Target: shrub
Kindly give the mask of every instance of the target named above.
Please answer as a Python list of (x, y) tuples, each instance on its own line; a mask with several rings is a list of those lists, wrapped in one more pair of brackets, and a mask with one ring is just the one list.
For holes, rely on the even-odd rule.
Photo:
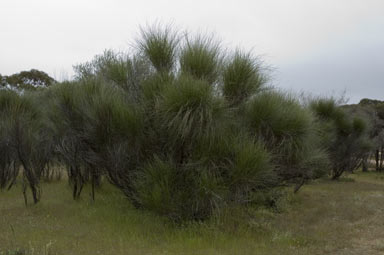
[(272, 159), (275, 164), (275, 170), (279, 177), (281, 182), (293, 182), (298, 185), (296, 189), (300, 188), (304, 182), (320, 175), (320, 173), (314, 174), (316, 170), (313, 165), (325, 166), (327, 161), (326, 155), (321, 152), (320, 142), (317, 136), (314, 119), (311, 113), (297, 102), (295, 98), (281, 92), (267, 91), (259, 94), (250, 100), (245, 109), (245, 121), (250, 133), (259, 139), (265, 142), (268, 149), (272, 154)]
[(319, 99), (312, 102), (310, 106), (320, 122), (322, 142), (324, 147), (327, 151), (330, 161), (330, 173), (333, 179), (337, 179), (346, 171), (353, 171), (360, 165), (365, 155), (371, 148), (371, 143), (368, 138), (368, 128), (366, 124), (363, 120), (353, 116), (348, 116), (342, 108), (338, 107), (334, 100), (330, 99)]
[(39, 184), (41, 175), (44, 168), (50, 159), (49, 149), (47, 148), (46, 143), (50, 138), (43, 124), (41, 115), (34, 101), (32, 96), (20, 96), (12, 92), (4, 91), (0, 91), (1, 119), (1, 144), (6, 146), (7, 152), (2, 160), (2, 171), (0, 175), (2, 178), (2, 188), (8, 183), (13, 184), (19, 172), (19, 166), (23, 166), (23, 194), (27, 205), (27, 197), (26, 192), (28, 185), (32, 192), (34, 203), (39, 202), (41, 193)]
[(50, 165), (60, 164), (66, 166), (74, 200), (78, 199), (85, 183), (91, 183), (93, 200), (96, 188), (104, 178), (120, 189), (136, 207), (153, 211), (177, 221), (206, 219), (216, 211), (228, 206), (236, 206), (252, 203), (276, 208), (284, 186), (293, 185), (296, 192), (305, 182), (321, 177), (329, 167), (335, 179), (344, 171), (356, 168), (368, 146), (365, 142), (366, 126), (364, 121), (350, 118), (331, 100), (314, 100), (309, 107), (303, 105), (292, 95), (266, 87), (267, 80), (259, 61), (250, 54), (237, 51), (229, 56), (212, 37), (182, 37), (169, 27), (154, 26), (142, 31), (134, 52), (128, 54), (106, 51), (89, 62), (75, 66), (76, 80), (54, 85), (42, 91), (20, 95), (7, 91), (0, 91), (0, 152), (4, 155), (0, 160), (0, 188), (10, 187), (16, 179), (22, 164), (25, 183), (29, 184), (36, 203), (39, 199), (39, 178), (50, 176)]

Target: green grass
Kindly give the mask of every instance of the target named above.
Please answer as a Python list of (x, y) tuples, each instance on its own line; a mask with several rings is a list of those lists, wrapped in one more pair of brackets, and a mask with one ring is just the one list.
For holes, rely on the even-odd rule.
[(376, 173), (359, 173), (337, 181), (321, 180), (303, 187), (297, 195), (291, 195), (287, 198), (285, 210), (279, 214), (264, 210), (231, 208), (206, 223), (191, 223), (181, 226), (173, 224), (165, 219), (144, 211), (134, 209), (120, 192), (109, 185), (105, 185), (98, 191), (95, 202), (91, 202), (88, 188), (84, 190), (81, 201), (72, 201), (70, 190), (65, 182), (58, 182), (44, 185), (41, 203), (25, 207), (19, 186), (8, 192), (0, 192), (0, 254), (143, 254), (380, 254), (384, 253), (384, 176)]

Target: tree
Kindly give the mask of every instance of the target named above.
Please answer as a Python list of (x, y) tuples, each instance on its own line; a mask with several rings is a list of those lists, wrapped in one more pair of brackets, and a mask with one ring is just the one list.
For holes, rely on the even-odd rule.
[(31, 71), (24, 71), (8, 76), (4, 76), (0, 77), (1, 85), (10, 89), (19, 91), (24, 90), (35, 90), (39, 88), (45, 88), (50, 86), (56, 82), (54, 79), (44, 72), (34, 69), (29, 70)]

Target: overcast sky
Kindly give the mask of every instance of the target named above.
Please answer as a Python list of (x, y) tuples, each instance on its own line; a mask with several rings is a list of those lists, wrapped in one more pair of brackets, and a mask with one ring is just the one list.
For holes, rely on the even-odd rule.
[(33, 68), (42, 70), (59, 80), (73, 75), (72, 65), (90, 60), (94, 55), (102, 53), (104, 49), (126, 50), (139, 31), (137, 27), (159, 21), (166, 23), (173, 23), (176, 27), (193, 31), (213, 32), (224, 41), (224, 45), (231, 48), (239, 46), (261, 56), (268, 65), (273, 67), (273, 84), (284, 89), (327, 95), (339, 95), (345, 90), (351, 104), (366, 96), (384, 101), (384, 0), (216, 0), (169, 0), (165, 1), (157, 0), (145, 1), (109, 0), (0, 0), (0, 74), (7, 75)]

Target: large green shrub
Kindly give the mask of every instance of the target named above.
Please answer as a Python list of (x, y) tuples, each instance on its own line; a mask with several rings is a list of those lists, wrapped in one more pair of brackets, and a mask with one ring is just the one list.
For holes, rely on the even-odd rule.
[(316, 100), (308, 107), (302, 104), (293, 96), (266, 86), (267, 80), (259, 61), (249, 53), (238, 51), (228, 55), (211, 37), (195, 36), (183, 37), (172, 29), (155, 26), (142, 30), (135, 49), (128, 53), (118, 53), (106, 51), (89, 62), (75, 66), (76, 80), (54, 85), (37, 93), (19, 95), (15, 93), (0, 91), (0, 152), (4, 155), (0, 160), (0, 188), (10, 187), (19, 173), (19, 165), (23, 166), (24, 179), (30, 184), (35, 200), (39, 200), (39, 181), (44, 168), (50, 161), (66, 166), (74, 200), (79, 198), (85, 183), (91, 183), (93, 198), (95, 187), (105, 179), (120, 189), (136, 207), (153, 211), (177, 221), (206, 219), (216, 211), (230, 204), (242, 205), (251, 203), (275, 206), (283, 186), (295, 185), (295, 192), (306, 182), (320, 177), (330, 168), (335, 179), (344, 171), (354, 169), (361, 160), (365, 144), (366, 125), (363, 121), (349, 118), (333, 101)]
[[(120, 58), (109, 51), (79, 69), (78, 79), (80, 83), (93, 82), (96, 87), (110, 87), (106, 91), (94, 93), (93, 89), (84, 93), (77, 89), (77, 97), (84, 97), (72, 116), (80, 113), (81, 126), (76, 142), (82, 142), (87, 153), (76, 158), (87, 164), (90, 152), (94, 161), (92, 168), (101, 168), (111, 182), (120, 188), (137, 206), (152, 210), (177, 220), (190, 219), (203, 219), (212, 214), (214, 210), (230, 203), (252, 203), (253, 193), (268, 192), (278, 186), (295, 183), (300, 187), (305, 181), (322, 176), (320, 168), (326, 164), (326, 156), (323, 152), (316, 135), (314, 119), (309, 111), (302, 106), (292, 97), (280, 92), (260, 92), (267, 81), (258, 61), (250, 55), (238, 51), (228, 57), (212, 39), (200, 36), (183, 38), (168, 28), (164, 30), (152, 26), (149, 30), (142, 30), (142, 39), (138, 39), (138, 47), (134, 55), (141, 56), (141, 78), (135, 79), (135, 73), (123, 71), (133, 60)], [(134, 93), (120, 84), (127, 84), (123, 77), (138, 81), (127, 88), (135, 88)], [(105, 97), (109, 90), (119, 91), (123, 96)], [(118, 113), (125, 109), (135, 114), (125, 116)], [(115, 122), (114, 118), (129, 121), (125, 127), (123, 122)]]

